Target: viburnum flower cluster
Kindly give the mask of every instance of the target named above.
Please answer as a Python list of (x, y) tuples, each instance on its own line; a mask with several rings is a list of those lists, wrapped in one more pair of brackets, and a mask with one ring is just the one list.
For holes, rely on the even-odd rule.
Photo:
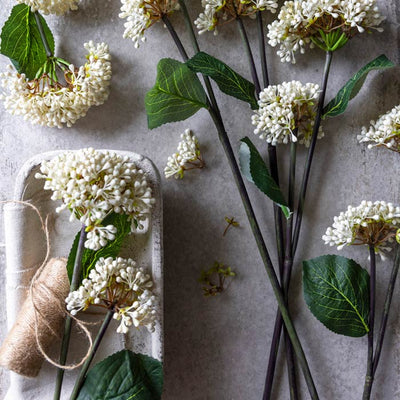
[(63, 153), (51, 160), (42, 162), (40, 172), (36, 174), (36, 178), (45, 179), (44, 190), (53, 190), (52, 200), (62, 200), (62, 204), (56, 209), (57, 213), (68, 208), (71, 212), (71, 220), (77, 218), (82, 224), (86, 226), (87, 236), (85, 247), (93, 250), (97, 250), (106, 245), (108, 241), (115, 239), (116, 228), (112, 225), (103, 226), (103, 222), (106, 217), (113, 212), (128, 215), (132, 222), (131, 230), (134, 231), (149, 216), (154, 200), (144, 171), (140, 169), (126, 156), (119, 155), (113, 152), (96, 150), (89, 148)]
[(385, 251), (391, 251), (390, 244), (394, 242), (395, 237), (400, 225), (400, 208), (384, 201), (378, 201), (374, 202), (368, 201), (362, 201), (358, 207), (349, 206), (346, 212), (341, 212), (339, 216), (334, 217), (334, 222), (332, 226), (328, 228), (322, 239), (331, 246), (337, 245), (339, 250), (348, 245), (369, 245), (374, 246), (375, 252), (381, 254), (382, 259)]
[[(315, 104), (318, 99), (320, 90), (317, 84), (308, 83), (304, 85), (298, 81), (290, 81), (277, 85), (269, 86), (260, 93), (258, 104), (259, 108), (252, 117), (252, 124), (256, 126), (254, 133), (273, 145), (280, 143), (298, 142), (307, 146), (309, 145), (311, 139), (316, 112)], [(323, 132), (321, 127), (318, 134), (318, 139), (324, 136)]]
[(202, 0), (202, 5), (204, 10), (194, 22), (199, 31), (199, 34), (209, 31), (214, 31), (214, 35), (218, 33), (217, 26), (224, 24), (234, 19), (239, 16), (244, 16), (255, 17), (257, 11), (261, 11), (268, 10), (275, 14), (278, 7), (277, 1), (273, 0)]
[(201, 155), (199, 144), (197, 137), (193, 134), (191, 130), (187, 129), (184, 134), (181, 135), (182, 141), (179, 142), (177, 152), (168, 158), (167, 166), (165, 167), (164, 171), (166, 178), (174, 176), (176, 179), (180, 178), (182, 179), (184, 175), (184, 171), (197, 168), (203, 168), (205, 165)]
[(369, 142), (368, 149), (377, 146), (384, 146), (389, 149), (400, 153), (400, 105), (395, 107), (387, 113), (379, 117), (377, 121), (371, 121), (371, 125), (369, 129), (363, 126), (361, 134), (356, 137), (361, 143), (365, 142)]
[(123, 36), (125, 38), (130, 38), (133, 42), (136, 49), (140, 46), (140, 41), (144, 42), (146, 39), (144, 35), (145, 31), (155, 23), (162, 19), (164, 15), (168, 15), (179, 8), (178, 0), (121, 0), (122, 5), (119, 17), (127, 20), (124, 25), (125, 29)]
[(325, 50), (334, 51), (343, 46), (350, 39), (359, 33), (373, 29), (382, 30), (379, 26), (384, 19), (380, 13), (376, 4), (376, 0), (296, 0), (284, 2), (277, 19), (268, 26), (268, 32), (269, 44), (274, 47), (279, 45), (278, 54), (283, 62), (295, 62), (294, 53), (298, 51), (304, 54), (306, 45), (311, 47), (315, 44)]
[(69, 127), (86, 114), (90, 107), (103, 104), (109, 96), (110, 82), (112, 73), (109, 50), (105, 43), (95, 44), (91, 41), (83, 46), (88, 50), (87, 61), (83, 66), (76, 68), (71, 64), (65, 74), (66, 85), (58, 82), (45, 73), (39, 79), (27, 80), (24, 74), (16, 73), (11, 66), (9, 72), (0, 74), (2, 79), (1, 84), (4, 90), (0, 98), (4, 103), (6, 109), (13, 115), (20, 115), (32, 123), (44, 126), (62, 128), (64, 124)]
[(62, 15), (71, 10), (78, 10), (77, 4), (77, 0), (17, 0), (17, 3), (23, 3), (31, 7), (32, 12), (38, 11), (46, 15), (49, 14)]
[(153, 282), (149, 274), (146, 273), (143, 268), (137, 266), (135, 260), (119, 258), (116, 259), (110, 258), (100, 258), (96, 264), (94, 269), (90, 271), (88, 278), (83, 280), (81, 285), (77, 290), (70, 293), (66, 299), (66, 308), (72, 315), (76, 315), (81, 310), (85, 311), (90, 305), (101, 306), (114, 311), (114, 319), (121, 321), (117, 331), (119, 333), (127, 333), (130, 327), (146, 326), (149, 331), (154, 331), (155, 325), (157, 320), (156, 297), (152, 290), (153, 286)]

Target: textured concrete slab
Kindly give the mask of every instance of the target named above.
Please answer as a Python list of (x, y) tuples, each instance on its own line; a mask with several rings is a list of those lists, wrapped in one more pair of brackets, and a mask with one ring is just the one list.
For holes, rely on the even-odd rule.
[[(20, 118), (11, 117), (0, 105), (1, 201), (12, 197), (15, 176), (24, 161), (35, 154), (49, 150), (89, 146), (128, 150), (149, 156), (162, 171), (169, 154), (174, 152), (181, 133), (188, 127), (198, 134), (208, 168), (191, 173), (182, 181), (164, 181), (165, 243), (165, 400), (259, 400), (261, 396), (276, 305), (227, 164), (208, 115), (203, 110), (186, 122), (167, 125), (151, 132), (147, 128), (143, 101), (145, 93), (154, 83), (157, 60), (162, 57), (178, 58), (178, 54), (161, 24), (156, 25), (147, 33), (148, 41), (137, 51), (129, 40), (122, 40), (123, 22), (118, 18), (119, 1), (83, 0), (79, 12), (58, 18), (48, 18), (57, 41), (57, 54), (79, 65), (85, 53), (82, 44), (87, 40), (108, 41), (112, 52), (114, 72), (110, 100), (102, 106), (94, 108), (72, 128), (60, 130), (34, 127)], [(293, 280), (291, 308), (322, 399), (327, 400), (357, 400), (361, 398), (366, 361), (367, 339), (348, 339), (327, 331), (308, 311), (301, 295), (301, 260), (335, 251), (324, 246), (321, 237), (334, 216), (351, 204), (357, 204), (364, 199), (400, 202), (399, 180), (400, 166), (398, 155), (382, 150), (370, 151), (357, 143), (356, 136), (362, 125), (400, 103), (399, 68), (384, 73), (374, 73), (368, 79), (360, 94), (351, 104), (345, 115), (324, 122), (325, 138), (319, 142), (308, 197), (308, 206)], [(334, 56), (328, 98), (334, 95), (352, 74), (368, 61), (383, 53), (399, 62), (399, 15), (398, 0), (380, 0), (379, 4), (387, 19), (384, 33), (361, 35)], [(399, 291), (397, 287), (386, 344), (375, 387), (375, 399), (386, 400), (400, 399), (400, 346)], [(310, 51), (295, 65), (282, 65), (272, 49), (268, 48), (272, 83), (295, 79), (320, 83), (324, 60), (322, 52)], [(220, 36), (204, 35), (200, 39), (204, 50), (222, 59), (245, 76), (250, 77), (239, 37), (233, 24), (220, 29)], [(197, 281), (200, 271), (212, 264), (216, 259), (232, 266), (239, 275), (225, 295), (215, 299), (204, 299)], [(266, 153), (266, 146), (253, 135), (250, 123), (251, 110), (232, 99), (218, 95), (233, 145), (237, 150), (239, 138), (249, 134)], [(248, 186), (272, 253), (273, 229), (271, 206), (257, 190)], [(275, 399), (288, 399), (284, 363), (280, 362)], [(379, 262), (379, 298), (383, 297), (390, 266)], [(233, 229), (223, 238), (225, 215), (236, 217), (241, 223), (241, 229)], [(367, 255), (359, 249), (347, 249), (341, 253), (367, 265)], [(0, 339), (5, 335), (4, 293), (0, 293)], [(4, 0), (0, 12), (0, 22), (5, 21), (14, 1)], [(184, 33), (184, 24), (177, 13), (173, 18), (179, 33)], [(0, 398), (7, 382), (7, 374), (0, 371)], [(191, 1), (193, 19), (200, 11), (200, 2)], [(287, 158), (283, 147), (279, 152), (285, 169)], [(4, 258), (2, 254), (0, 280), (4, 279)], [(305, 151), (300, 149), (299, 166), (304, 162)], [(255, 27), (249, 23), (250, 34), (255, 40)], [(303, 399), (308, 398), (302, 378)], [(1, 68), (8, 63), (2, 57)]]

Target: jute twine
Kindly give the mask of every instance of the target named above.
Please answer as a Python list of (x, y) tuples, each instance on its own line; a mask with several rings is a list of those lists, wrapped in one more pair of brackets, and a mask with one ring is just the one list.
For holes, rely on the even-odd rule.
[[(50, 258), (50, 238), (48, 226), (48, 216), (44, 221), (38, 209), (30, 203), (22, 201), (2, 202), (3, 203), (16, 203), (25, 205), (33, 209), (39, 217), (42, 229), (46, 238), (46, 254), (42, 263), (38, 268), (32, 279), (28, 290), (27, 297), (19, 312), (14, 325), (0, 348), (0, 365), (21, 375), (36, 378), (45, 359), (54, 366), (67, 370), (75, 369), (81, 366), (89, 356), (92, 345), (92, 339), (90, 333), (86, 327), (88, 324), (67, 313), (65, 306), (65, 299), (69, 292), (70, 287), (66, 269), (66, 258)], [(60, 337), (64, 321), (67, 314), (75, 321), (77, 325), (85, 334), (89, 343), (87, 353), (78, 363), (69, 365), (61, 365), (52, 359), (47, 353), (54, 340)]]

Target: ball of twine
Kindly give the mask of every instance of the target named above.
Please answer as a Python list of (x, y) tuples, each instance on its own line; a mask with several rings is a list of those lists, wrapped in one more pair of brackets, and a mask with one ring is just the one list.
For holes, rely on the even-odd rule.
[[(37, 376), (45, 359), (54, 366), (67, 370), (78, 368), (86, 361), (89, 356), (92, 345), (92, 338), (84, 322), (67, 313), (65, 306), (65, 299), (69, 293), (70, 287), (66, 266), (67, 262), (66, 258), (53, 258), (49, 260), (50, 250), (50, 244), (48, 224), (48, 218), (44, 221), (38, 209), (30, 203), (22, 201), (11, 201), (15, 203), (20, 203), (33, 209), (40, 219), (42, 228), (45, 234), (47, 250), (44, 261), (38, 268), (31, 281), (27, 296), (20, 310), (13, 326), (0, 348), (0, 366), (24, 376), (31, 377)], [(60, 338), (64, 320), (68, 314), (85, 334), (89, 343), (86, 355), (77, 363), (69, 365), (61, 365), (53, 360), (47, 353), (55, 339)]]

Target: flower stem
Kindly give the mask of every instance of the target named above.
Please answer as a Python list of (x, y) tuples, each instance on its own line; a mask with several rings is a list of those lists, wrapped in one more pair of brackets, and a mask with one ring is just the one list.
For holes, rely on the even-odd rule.
[[(283, 326), (283, 320), (280, 312), (278, 308), (276, 317), (273, 337), (271, 345), (270, 353), (264, 391), (263, 400), (270, 400), (272, 395), (272, 390), (280, 339)], [(293, 263), (292, 246), (292, 241), (293, 215), (287, 220), (286, 231), (286, 241), (285, 256), (282, 283), (286, 301), (288, 301), (288, 293)], [(287, 336), (287, 332), (284, 332), (285, 340), (287, 362), (290, 390), (290, 399), (298, 399), (296, 372), (293, 349)], [(296, 157), (297, 143), (292, 141), (291, 146), (290, 157), (289, 178), (288, 205), (291, 210), (293, 209), (295, 184)], [(296, 131), (295, 136), (298, 136)]]
[(40, 18), (40, 15), (38, 11), (37, 11), (33, 13), (35, 18), (36, 23), (40, 34), (41, 40), (45, 49), (46, 53), (46, 54), (48, 58), (53, 57), (53, 54), (51, 50), (46, 37), (44, 31)]
[[(284, 296), (274, 269), (253, 209), (231, 145), (227, 134), (218, 108), (211, 105), (208, 100), (208, 110), (213, 121), (217, 129), (218, 136), (227, 158), (244, 207), (262, 259), (280, 309), (289, 334), (304, 374), (311, 397), (314, 400), (319, 399), (315, 385), (302, 347), (296, 331), (286, 306)], [(211, 86), (207, 89), (211, 98), (213, 97), (213, 91)], [(178, 47), (183, 46), (181, 42), (174, 39), (175, 43)], [(166, 25), (171, 34), (172, 24)], [(181, 0), (180, 5), (185, 1)]]
[[(282, 277), (283, 271), (283, 260), (284, 256), (283, 251), (284, 246), (283, 231), (282, 212), (280, 211), (280, 207), (274, 204), (274, 211), (275, 229), (277, 245), (279, 267)], [(261, 87), (258, 79), (253, 55), (246, 30), (242, 20), (238, 15), (237, 19), (238, 23), (238, 27), (246, 53), (248, 56), (248, 61), (253, 81), (255, 87)], [(262, 64), (263, 79), (264, 87), (268, 86), (269, 82), (265, 49), (262, 17), (261, 12), (257, 12), (258, 19), (259, 21), (258, 26), (260, 50), (261, 54)], [(279, 177), (277, 156), (276, 147), (268, 143), (268, 153), (269, 165), (272, 177), (279, 187)], [(259, 99), (259, 95), (262, 89), (256, 90), (256, 98)]]
[(313, 157), (314, 154), (324, 107), (328, 79), (332, 60), (333, 53), (327, 50), (326, 54), (326, 58), (323, 76), (323, 80), (318, 104), (316, 118), (314, 124), (312, 136), (305, 167), (300, 191), (299, 196), (297, 214), (293, 237), (293, 258), (296, 253), (304, 208), (306, 194), (311, 168)]
[[(272, 393), (273, 380), (275, 372), (278, 351), (283, 322), (279, 309), (275, 321), (274, 333), (272, 338), (263, 399), (269, 399)], [(285, 273), (284, 258), (286, 258), (284, 251), (284, 244), (282, 212), (278, 206), (274, 203), (274, 215), (279, 266), (281, 274), (281, 281), (284, 288), (285, 296), (287, 302), (289, 279), (285, 289), (284, 278)], [(298, 400), (298, 393), (296, 379), (296, 370), (294, 358), (293, 348), (285, 328), (284, 334), (289, 381), (290, 393), (291, 400)], [(264, 87), (268, 87), (269, 83), (263, 24), (262, 13), (258, 10), (257, 15), (258, 38)], [(279, 179), (277, 155), (276, 146), (268, 144), (269, 163), (271, 175), (279, 187)], [(289, 200), (293, 197), (294, 185), (294, 177), (293, 168), (295, 168), (295, 155), (294, 157), (294, 164), (290, 171), (290, 178), (293, 178), (291, 183), (289, 178)], [(290, 234), (286, 239), (286, 246), (291, 246), (292, 224), (292, 217), (290, 220)], [(245, 47), (249, 46), (249, 41), (244, 41)], [(243, 24), (242, 26), (244, 33), (246, 33)], [(246, 50), (251, 54), (251, 49)], [(292, 203), (288, 206), (292, 209)]]
[[(86, 228), (83, 224), (81, 230), (76, 254), (75, 259), (73, 273), (70, 288), (70, 292), (77, 290), (79, 286), (82, 270), (82, 258), (84, 249), (84, 245), (86, 238)], [(67, 314), (65, 321), (64, 328), (64, 332), (61, 345), (60, 355), (59, 362), (61, 365), (65, 365), (67, 358), (68, 351), (71, 333), (72, 323), (71, 317)], [(53, 398), (55, 400), (59, 400), (60, 398), (64, 374), (64, 369), (59, 368), (57, 372), (56, 383), (55, 390)]]
[(72, 392), (69, 400), (75, 400), (77, 397), (84, 381), (86, 377), (87, 372), (99, 346), (112, 319), (114, 314), (114, 309), (109, 309), (103, 322), (96, 337), (91, 350), (87, 359), (83, 365), (78, 377), (76, 381)]
[(400, 265), (400, 245), (398, 245), (394, 262), (391, 276), (388, 287), (387, 292), (386, 298), (384, 306), (384, 311), (382, 317), (379, 334), (378, 334), (373, 365), (373, 375), (375, 376), (376, 371), (380, 358), (383, 343), (387, 325), (391, 303), (398, 274), (399, 269)]
[(375, 309), (375, 302), (376, 280), (376, 261), (375, 250), (373, 245), (369, 245), (370, 265), (370, 307), (368, 327), (369, 327), (368, 338), (368, 346), (367, 367), (367, 371), (365, 381), (363, 396), (363, 400), (369, 400), (371, 395), (372, 387), (374, 376), (373, 370), (374, 370), (373, 350), (374, 340), (374, 331)]
[(236, 19), (238, 26), (239, 32), (242, 40), (245, 45), (245, 49), (248, 60), (251, 70), (252, 79), (255, 86), (256, 93), (258, 94), (261, 92), (261, 88), (258, 77), (253, 55), (251, 49), (249, 41), (242, 19), (238, 16), (237, 15)]
[(263, 78), (263, 82), (264, 88), (268, 87), (269, 85), (269, 77), (268, 73), (267, 60), (265, 46), (265, 41), (263, 23), (262, 13), (261, 11), (257, 11), (257, 18), (258, 36), (259, 48), (261, 61), (261, 65)]

